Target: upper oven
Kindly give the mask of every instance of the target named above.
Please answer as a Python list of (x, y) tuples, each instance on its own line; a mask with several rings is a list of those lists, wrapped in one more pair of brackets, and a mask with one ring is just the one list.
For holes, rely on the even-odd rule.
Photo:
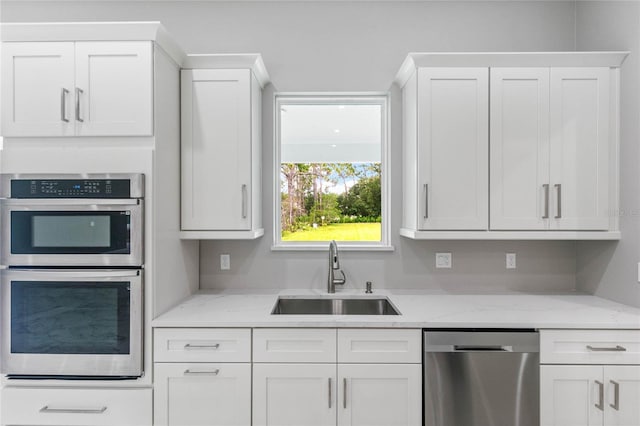
[(101, 174), (71, 175), (3, 174), (0, 189), (0, 226), (3, 234), (0, 261), (4, 266), (143, 266), (143, 210), (144, 180), (142, 174)]

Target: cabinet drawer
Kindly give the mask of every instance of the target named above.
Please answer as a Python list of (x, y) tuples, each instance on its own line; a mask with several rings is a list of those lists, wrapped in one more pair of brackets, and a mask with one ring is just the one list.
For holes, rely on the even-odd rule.
[(152, 389), (132, 389), (114, 388), (106, 389), (84, 388), (13, 388), (9, 387), (2, 390), (2, 425), (58, 425), (63, 426), (85, 425), (100, 426), (104, 425), (133, 426), (152, 425)]
[(336, 363), (336, 329), (254, 329), (253, 340), (253, 362), (264, 362), (323, 363)]
[(343, 363), (421, 363), (421, 330), (417, 329), (338, 329), (338, 362)]
[(154, 362), (251, 362), (251, 329), (210, 329), (204, 328), (200, 329), (184, 328), (159, 328), (154, 330)]
[(640, 364), (640, 330), (540, 330), (540, 356), (542, 364)]

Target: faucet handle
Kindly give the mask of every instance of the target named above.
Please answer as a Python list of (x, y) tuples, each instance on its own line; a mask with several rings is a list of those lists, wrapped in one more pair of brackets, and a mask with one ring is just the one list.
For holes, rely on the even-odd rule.
[(338, 285), (342, 285), (345, 284), (346, 280), (346, 277), (344, 272), (340, 269), (337, 271), (341, 274), (342, 278), (334, 278), (334, 284)]

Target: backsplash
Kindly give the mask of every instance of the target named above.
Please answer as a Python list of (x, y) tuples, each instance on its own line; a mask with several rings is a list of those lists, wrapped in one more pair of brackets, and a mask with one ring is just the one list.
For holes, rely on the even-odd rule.
[[(576, 243), (568, 241), (489, 242), (477, 241), (413, 241), (395, 236), (393, 243), (395, 247), (395, 252), (340, 252), (341, 266), (347, 276), (346, 289), (365, 288), (366, 281), (373, 281), (373, 288), (442, 290), (453, 293), (473, 293), (508, 291), (547, 292), (561, 292), (574, 291), (576, 286)], [(230, 289), (269, 289), (274, 288), (289, 289), (293, 288), (325, 290), (328, 270), (328, 251), (300, 252), (270, 251), (270, 236), (266, 235), (257, 242), (235, 241), (201, 241), (201, 288)], [(435, 252), (452, 252), (452, 269), (435, 269)], [(506, 252), (517, 254), (517, 268), (506, 270), (505, 265)], [(220, 271), (220, 254), (231, 254), (231, 270)]]

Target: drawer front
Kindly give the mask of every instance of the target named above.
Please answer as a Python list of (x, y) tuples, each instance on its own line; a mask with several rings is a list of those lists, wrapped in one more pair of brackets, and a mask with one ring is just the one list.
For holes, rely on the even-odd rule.
[(540, 355), (542, 364), (640, 364), (640, 330), (540, 330)]
[(114, 388), (106, 389), (84, 388), (15, 388), (7, 387), (2, 390), (2, 425), (53, 425), (66, 426), (85, 425), (100, 426), (105, 425), (132, 426), (152, 425), (152, 389), (132, 389)]
[(186, 328), (156, 328), (154, 332), (154, 362), (251, 362), (251, 329), (212, 329), (204, 328), (200, 329)]
[(338, 329), (338, 362), (343, 363), (421, 363), (421, 329)]
[(253, 361), (266, 363), (271, 362), (312, 363), (336, 363), (336, 329), (254, 329), (253, 336)]

